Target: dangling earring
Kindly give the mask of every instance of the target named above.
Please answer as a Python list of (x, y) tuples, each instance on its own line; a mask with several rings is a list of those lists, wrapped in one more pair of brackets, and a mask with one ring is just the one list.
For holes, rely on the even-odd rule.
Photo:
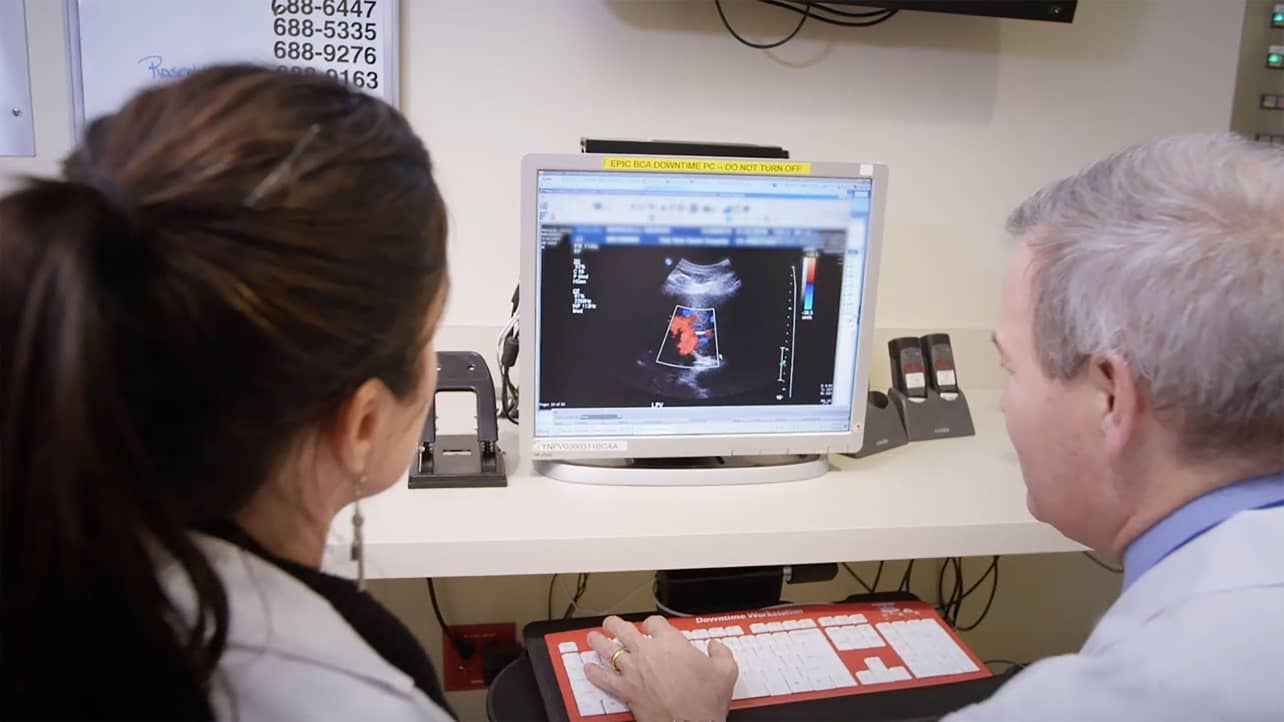
[(365, 569), (363, 531), (364, 518), (360, 509), (361, 490), (366, 480), (365, 474), (359, 477), (354, 486), (354, 494), (353, 513), (351, 521), (353, 530), (352, 535), (351, 560), (357, 562), (357, 589), (363, 593), (366, 589), (364, 569)]

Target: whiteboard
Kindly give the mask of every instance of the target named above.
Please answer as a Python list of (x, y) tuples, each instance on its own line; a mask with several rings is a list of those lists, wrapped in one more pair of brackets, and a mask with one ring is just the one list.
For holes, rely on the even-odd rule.
[(203, 66), (225, 62), (252, 62), (301, 73), (323, 73), (338, 77), (396, 106), (398, 100), (398, 0), (66, 0), (74, 123), (78, 137), (87, 121), (112, 112), (143, 88), (187, 75)]
[(35, 152), (33, 115), (32, 110), (26, 31), (23, 0), (0, 0), (0, 156), (33, 156)]

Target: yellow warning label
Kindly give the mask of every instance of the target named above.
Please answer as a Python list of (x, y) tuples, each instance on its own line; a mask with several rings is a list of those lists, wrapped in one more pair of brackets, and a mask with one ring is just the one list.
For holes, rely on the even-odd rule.
[(726, 160), (699, 158), (605, 157), (603, 161), (603, 168), (607, 170), (635, 170), (703, 173), (761, 174), (784, 175), (810, 175), (812, 171), (812, 163), (771, 160)]

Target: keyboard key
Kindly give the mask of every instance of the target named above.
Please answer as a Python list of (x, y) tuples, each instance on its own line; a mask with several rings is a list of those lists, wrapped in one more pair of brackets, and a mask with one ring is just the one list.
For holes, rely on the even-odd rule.
[(754, 623), (750, 625), (750, 630), (752, 634), (759, 634), (764, 633), (768, 631), (767, 624), (763, 623)]
[(729, 637), (736, 636), (740, 636), (744, 634), (744, 630), (739, 626), (730, 626), (725, 628), (724, 629), (724, 635)]
[(805, 618), (799, 621), (801, 628), (812, 629), (818, 628), (816, 621), (810, 618)]
[(824, 616), (819, 619), (819, 624), (823, 627), (827, 627), (835, 625), (834, 617), (830, 616)]
[(880, 676), (876, 673), (869, 670), (865, 670), (861, 671), (858, 671), (856, 675), (861, 685), (872, 685), (880, 683), (882, 681)]
[(885, 626), (881, 623), (878, 628), (894, 651), (899, 655), (912, 675), (921, 678), (927, 678), (978, 671), (978, 668), (934, 618), (907, 622), (898, 622)]
[(907, 681), (911, 679), (911, 675), (904, 667), (896, 666), (887, 670), (887, 677), (888, 681)]
[(850, 624), (866, 624), (868, 620), (863, 614), (855, 614), (850, 616)]
[(826, 630), (826, 631), (834, 645), (839, 651), (850, 651), (863, 648), (861, 641), (853, 631), (853, 627), (832, 627)]
[(847, 668), (840, 663), (839, 665), (830, 667), (828, 671), (835, 688), (848, 688), (858, 686), (856, 680)]
[(602, 699), (602, 703), (607, 714), (620, 713), (624, 713), (629, 711), (628, 707), (612, 696), (608, 695), (604, 695)]
[(733, 688), (733, 700), (749, 699), (756, 697), (767, 696), (757, 691), (751, 683), (747, 675), (742, 671)]
[(708, 636), (711, 638), (716, 638), (720, 637), (725, 636), (726, 633), (723, 627), (714, 627), (708, 629)]
[(689, 639), (689, 640), (693, 638), (693, 632), (689, 630), (682, 630), (682, 633), (685, 638)]
[(581, 658), (584, 664), (595, 664), (601, 666), (605, 666), (603, 661), (596, 651), (581, 652)]
[(888, 670), (880, 657), (869, 657), (864, 659), (864, 662), (867, 668), (871, 671), (882, 672)]
[(824, 633), (818, 629), (804, 629), (795, 630), (788, 633), (790, 639), (796, 643), (803, 643), (810, 644), (824, 641)]
[(591, 716), (606, 714), (603, 702), (607, 694), (586, 681), (572, 684), (572, 697), (581, 716)]
[(786, 665), (783, 670), (783, 674), (788, 685), (791, 693), (799, 693), (813, 691), (800, 670), (792, 666)]
[(572, 669), (582, 669), (583, 663), (579, 653), (567, 653), (562, 655), (563, 665), (568, 671)]
[(559, 653), (570, 653), (577, 652), (578, 648), (576, 643), (572, 641), (566, 641), (568, 642), (563, 642), (558, 645), (558, 649)]
[(691, 639), (696, 640), (701, 640), (709, 638), (709, 630), (705, 629), (696, 629), (692, 631), (692, 635)]
[(837, 626), (847, 625), (851, 624), (851, 619), (849, 615), (838, 615), (833, 618), (833, 624)]
[(866, 624), (854, 628), (856, 634), (861, 642), (861, 648), (877, 648), (886, 646), (882, 638), (872, 626)]
[(782, 670), (772, 670), (764, 674), (764, 678), (766, 682), (770, 696), (781, 696), (791, 694), (791, 689)]
[(785, 631), (791, 631), (799, 629), (800, 625), (798, 620), (786, 620), (782, 622), (782, 626)]
[(772, 633), (781, 632), (785, 630), (781, 622), (771, 622), (767, 624), (767, 631)]
[(808, 667), (805, 672), (806, 679), (813, 691), (821, 691), (833, 689), (835, 686), (827, 670), (822, 667)]

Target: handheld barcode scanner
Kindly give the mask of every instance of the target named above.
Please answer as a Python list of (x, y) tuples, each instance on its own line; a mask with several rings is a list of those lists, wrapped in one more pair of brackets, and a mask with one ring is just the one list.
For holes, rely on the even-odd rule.
[(954, 394), (959, 392), (956, 374), (956, 368), (949, 334), (939, 333), (926, 335), (921, 338), (921, 350), (926, 360), (927, 380), (932, 389), (943, 394)]
[(907, 397), (920, 399), (926, 397), (927, 384), (926, 369), (922, 348), (918, 337), (902, 337), (890, 340), (888, 345), (891, 362), (893, 386)]

